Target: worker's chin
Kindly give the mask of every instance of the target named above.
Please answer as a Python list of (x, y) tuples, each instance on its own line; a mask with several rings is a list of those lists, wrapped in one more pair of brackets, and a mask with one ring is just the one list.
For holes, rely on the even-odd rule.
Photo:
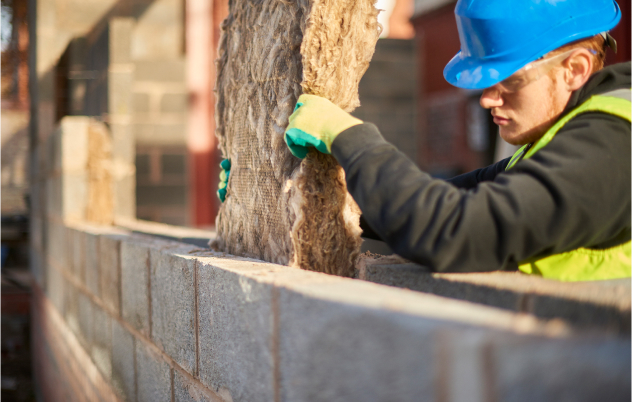
[(501, 138), (508, 143), (514, 145), (523, 145), (522, 140), (523, 132), (517, 131), (516, 130), (501, 126), (499, 129), (499, 133)]
[(537, 127), (529, 129), (526, 129), (518, 127), (499, 126), (499, 133), (501, 138), (508, 143), (514, 145), (519, 146), (534, 142), (542, 136), (541, 130)]
[(541, 138), (553, 124), (556, 121), (557, 117), (553, 116), (544, 121), (536, 123), (528, 121), (519, 121), (513, 120), (508, 124), (499, 126), (499, 133), (501, 138), (505, 141), (513, 145), (523, 145), (535, 142)]

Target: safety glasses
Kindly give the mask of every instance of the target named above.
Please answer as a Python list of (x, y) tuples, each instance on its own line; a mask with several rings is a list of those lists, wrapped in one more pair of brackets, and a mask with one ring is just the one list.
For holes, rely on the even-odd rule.
[(571, 53), (578, 49), (575, 48), (555, 56), (534, 61), (526, 65), (507, 78), (496, 85), (498, 89), (506, 93), (514, 93), (547, 74), (554, 67), (570, 56)]

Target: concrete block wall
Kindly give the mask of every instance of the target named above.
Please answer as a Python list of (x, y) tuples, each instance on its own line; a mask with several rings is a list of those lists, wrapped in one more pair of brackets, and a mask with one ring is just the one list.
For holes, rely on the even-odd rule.
[[(135, 81), (133, 87), (133, 102), (134, 108), (133, 125), (136, 141), (137, 165), (147, 168), (138, 170), (136, 191), (138, 195), (136, 210), (137, 216), (151, 220), (173, 224), (186, 225), (190, 220), (188, 190), (188, 158), (186, 144), (188, 109), (189, 98), (186, 86), (185, 73), (186, 67), (184, 57), (160, 58), (158, 54), (149, 60), (136, 60), (135, 65)], [(168, 47), (165, 52), (169, 53)]]
[(136, 212), (139, 219), (161, 222), (176, 225), (183, 225), (188, 221), (191, 214), (187, 207), (189, 201), (188, 182), (190, 175), (187, 149), (183, 146), (139, 146), (136, 150), (136, 179), (137, 205)]
[[(98, 18), (90, 17), (91, 24), (69, 31), (51, 23), (60, 11), (76, 6), (73, 0), (51, 0), (52, 8), (41, 4), (38, 9), (46, 10), (37, 16), (38, 29), (46, 30), (44, 37), (53, 36), (59, 49), (44, 50), (38, 45), (38, 69), (46, 67), (49, 71), (46, 76), (40, 73), (38, 89), (32, 95), (39, 108), (33, 119), (39, 121), (39, 139), (45, 141), (58, 120), (67, 115), (90, 116), (107, 123), (112, 140), (112, 183), (116, 216), (137, 217), (137, 201), (135, 196), (138, 192), (140, 214), (146, 218), (177, 224), (189, 224), (188, 185), (186, 171), (176, 175), (154, 175), (149, 182), (142, 177), (137, 189), (134, 165), (137, 146), (142, 153), (149, 146), (153, 152), (182, 158), (182, 166), (187, 167), (187, 151), (186, 140), (189, 98), (186, 86), (184, 43), (184, 0), (137, 0), (132, 2), (99, 0), (95, 3), (109, 3), (108, 8), (93, 6)], [(62, 13), (69, 23), (81, 15), (74, 13)], [(78, 7), (87, 12), (89, 7)], [(42, 44), (50, 43), (47, 38)]]
[(134, 158), (135, 142), (132, 124), (132, 89), (134, 78), (134, 65), (131, 59), (131, 48), (130, 37), (135, 24), (134, 17), (111, 17), (98, 24), (84, 36), (74, 38), (70, 43), (62, 59), (67, 60), (65, 68), (60, 64), (57, 68), (59, 79), (63, 82), (57, 90), (57, 113), (60, 118), (65, 115), (80, 116), (89, 116), (97, 120), (107, 123), (110, 138), (111, 168), (109, 172), (112, 177), (112, 184), (114, 196), (112, 208), (116, 211), (116, 216), (135, 217), (135, 181)]
[[(310, 272), (214, 252), (207, 249), (139, 233), (143, 227), (127, 221), (126, 228), (100, 227), (82, 223), (50, 222), (50, 233), (56, 235), (57, 253), (47, 255), (46, 282), (36, 286), (37, 324), (34, 330), (37, 360), (44, 363), (37, 376), (44, 400), (202, 401), (367, 401), (435, 400), (440, 401), (592, 401), (597, 400), (622, 401), (630, 399), (630, 337), (594, 330), (586, 331), (563, 322), (431, 294)], [(162, 226), (164, 236), (182, 237), (182, 229)], [(93, 265), (97, 284), (91, 284), (88, 266)], [(89, 243), (100, 245), (94, 256), (87, 252)], [(111, 294), (119, 295), (118, 305), (112, 301)], [(108, 286), (116, 289), (108, 293), (101, 291)], [(81, 263), (85, 268), (76, 270), (74, 263)]]
[(114, 172), (115, 208), (118, 216), (135, 217), (136, 202), (135, 195), (135, 137), (132, 123), (133, 113), (133, 85), (135, 78), (135, 66), (132, 59), (132, 49), (131, 39), (135, 25), (134, 19), (130, 17), (119, 17), (111, 20), (109, 24), (109, 57), (110, 63), (108, 71), (108, 108), (110, 124), (114, 146), (112, 151), (113, 163), (116, 168)]
[(191, 224), (192, 215), (190, 211), (187, 138), (187, 128), (189, 105), (189, 93), (186, 82), (186, 60), (184, 50), (184, 0), (155, 0), (137, 20), (131, 35), (131, 55), (135, 70), (134, 82), (131, 87), (133, 108), (132, 125), (136, 141), (137, 161), (148, 168), (137, 171), (136, 186), (137, 199), (135, 216), (150, 220), (179, 225)]
[[(117, 200), (121, 198), (134, 199), (134, 188), (122, 187), (118, 185), (122, 177), (135, 170), (132, 160), (124, 160), (117, 157), (114, 135), (105, 124), (87, 116), (65, 116), (59, 123), (55, 131), (35, 148), (32, 154), (32, 185), (33, 199), (32, 230), (35, 248), (44, 248), (44, 236), (47, 216), (75, 220), (87, 220), (111, 223), (115, 217), (129, 218), (127, 207), (123, 208)], [(89, 247), (98, 247), (90, 243)]]
[(54, 135), (35, 152), (34, 212), (32, 227), (33, 316), (32, 335), (39, 400), (134, 401), (407, 401), (411, 400), (450, 401), (628, 401), (631, 388), (629, 318), (630, 288), (618, 283), (566, 285), (535, 278), (519, 279), (496, 274), (435, 276), (416, 266), (386, 264), (384, 260), (360, 268), (358, 281), (213, 252), (205, 246), (214, 233), (117, 218), (113, 227), (87, 222), (86, 200), (76, 198), (78, 184), (90, 194), (91, 183), (66, 179), (80, 176), (94, 163), (85, 131), (94, 121), (85, 117), (65, 117)]
[(416, 80), (417, 64), (415, 44), (415, 40), (389, 39), (381, 38), (377, 43), (374, 55), (368, 69), (359, 84), (359, 93), (361, 104), (352, 114), (360, 119), (376, 124), (386, 140), (393, 144), (413, 161), (417, 162), (417, 154), (418, 144), (416, 126)]
[(518, 272), (475, 273), (463, 274), (437, 274), (420, 265), (398, 261), (390, 256), (365, 263), (358, 272), (358, 277), (367, 281), (486, 305), (520, 313), (526, 313), (544, 319), (559, 319), (577, 328), (596, 330), (629, 337), (631, 328), (630, 322), (631, 310), (631, 283), (629, 279), (565, 283), (522, 274)]
[(138, 145), (143, 146), (151, 145), (172, 146), (183, 146), (186, 142), (186, 122), (188, 107), (188, 97), (185, 82), (185, 59), (139, 61), (135, 61), (135, 81), (133, 87), (133, 103), (135, 111), (134, 126)]

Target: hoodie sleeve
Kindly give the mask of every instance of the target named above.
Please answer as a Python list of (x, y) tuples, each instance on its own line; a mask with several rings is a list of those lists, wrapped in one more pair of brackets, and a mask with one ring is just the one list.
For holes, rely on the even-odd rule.
[(467, 189), (471, 189), (475, 187), (480, 183), (487, 181), (493, 181), (498, 174), (504, 172), (511, 158), (507, 158), (486, 167), (474, 170), (474, 171), (459, 175), (446, 180), (448, 182), (459, 188)]
[(509, 171), (496, 174), (493, 181), (484, 181), (463, 189), (443, 180), (433, 179), (383, 138), (373, 124), (367, 123), (350, 128), (339, 135), (332, 145), (332, 153), (345, 170), (348, 189), (362, 210), (364, 220), (397, 254), (441, 272), (468, 272), (516, 269), (518, 262), (528, 258), (566, 251), (581, 247), (594, 247), (630, 236), (630, 124), (614, 116), (597, 113), (588, 113), (571, 120), (549, 144), (529, 159), (521, 161)]

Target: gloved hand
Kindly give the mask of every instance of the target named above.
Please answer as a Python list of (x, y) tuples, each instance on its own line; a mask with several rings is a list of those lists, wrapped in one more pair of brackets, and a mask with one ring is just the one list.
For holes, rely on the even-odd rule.
[(222, 203), (225, 201), (227, 191), (226, 189), (230, 173), (231, 164), (229, 159), (225, 159), (219, 164), (222, 169), (219, 176), (220, 177), (219, 188), (217, 192), (218, 197)]
[(313, 95), (304, 95), (299, 96), (294, 112), (289, 118), (289, 124), (284, 137), (291, 152), (296, 157), (303, 158), (307, 155), (309, 147), (315, 147), (319, 152), (331, 154), (331, 145), (338, 134), (351, 127), (364, 122), (352, 116), (325, 98)]

